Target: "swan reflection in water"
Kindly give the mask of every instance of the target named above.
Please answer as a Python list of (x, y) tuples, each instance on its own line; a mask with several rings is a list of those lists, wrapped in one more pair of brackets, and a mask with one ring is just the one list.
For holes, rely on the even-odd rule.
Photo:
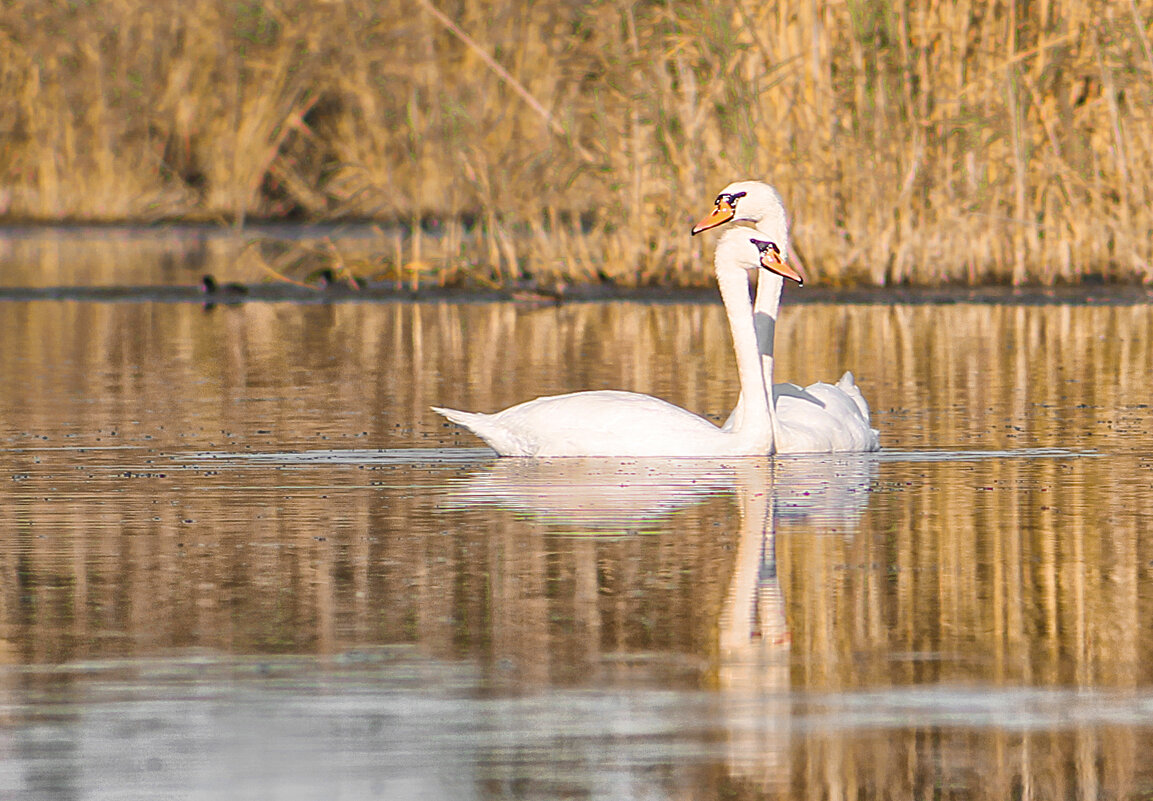
[(847, 454), (834, 456), (767, 459), (667, 460), (633, 459), (496, 459), (475, 473), (450, 483), (442, 509), (458, 509), (481, 505), (497, 505), (531, 522), (577, 534), (616, 537), (671, 528), (675, 513), (719, 496), (732, 496), (738, 507), (740, 528), (736, 556), (717, 625), (716, 649), (710, 660), (718, 723), (725, 735), (726, 759), (732, 773), (766, 786), (787, 781), (790, 709), (789, 674), (791, 639), (776, 561), (775, 533), (801, 527), (807, 532), (853, 534), (868, 503), (878, 464), (875, 454)]
[(877, 472), (877, 455), (861, 453), (760, 459), (657, 459), (613, 458), (495, 459), (469, 475), (449, 481), (441, 508), (448, 510), (484, 506), (500, 507), (531, 522), (594, 534), (622, 533), (668, 529), (670, 515), (713, 498), (760, 486), (771, 500), (772, 514), (765, 526), (774, 520), (787, 525), (800, 525), (818, 533), (852, 533), (869, 502), (869, 490)]

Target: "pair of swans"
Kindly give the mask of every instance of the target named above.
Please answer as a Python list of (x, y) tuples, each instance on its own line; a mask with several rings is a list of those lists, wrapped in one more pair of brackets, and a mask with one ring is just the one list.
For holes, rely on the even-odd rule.
[[(755, 230), (744, 227), (727, 230), (718, 241), (714, 259), (715, 274), (732, 335), (741, 394), (736, 408), (721, 428), (695, 414), (653, 396), (614, 390), (597, 390), (537, 398), (490, 415), (433, 407), (435, 411), (474, 433), (502, 456), (537, 457), (680, 457), (757, 456), (780, 453), (878, 450), (878, 433), (870, 428), (868, 406), (848, 372), (835, 385), (819, 382), (803, 389), (793, 384), (773, 385), (773, 334), (785, 277), (802, 283), (802, 277), (787, 264), (789, 222), (777, 191), (762, 182), (744, 181), (728, 185), (717, 197), (714, 210), (692, 230), (694, 234), (733, 220), (754, 222)], [(759, 273), (755, 308), (749, 297), (749, 272)]]
[[(869, 407), (849, 370), (835, 384), (817, 382), (803, 388), (791, 383), (773, 384), (773, 349), (776, 321), (779, 315), (783, 281), (778, 275), (761, 274), (756, 291), (754, 318), (766, 387), (771, 387), (777, 427), (775, 444), (777, 453), (817, 453), (875, 451), (880, 448), (878, 431), (871, 428)], [(789, 252), (789, 224), (783, 202), (774, 187), (759, 181), (738, 181), (727, 186), (716, 197), (713, 210), (691, 230), (694, 235), (729, 222), (751, 222), (757, 231), (776, 243), (786, 257)], [(743, 413), (743, 395), (724, 425), (729, 426)]]

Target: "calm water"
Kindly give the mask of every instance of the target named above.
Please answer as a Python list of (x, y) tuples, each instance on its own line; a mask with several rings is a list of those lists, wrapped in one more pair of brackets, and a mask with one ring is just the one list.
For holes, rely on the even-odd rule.
[(1153, 793), (1153, 463), (1153, 308), (1146, 306), (790, 306), (778, 328), (779, 376), (806, 383), (852, 368), (872, 405), (885, 451), (865, 456), (706, 461), (501, 460), (427, 410), (432, 403), (489, 411), (545, 393), (606, 386), (649, 392), (722, 420), (737, 396), (720, 305), (573, 304), (540, 310), (509, 304), (251, 304), (203, 309), (191, 303), (0, 302), (0, 795), (26, 798), (749, 799), (774, 798), (1149, 798)]

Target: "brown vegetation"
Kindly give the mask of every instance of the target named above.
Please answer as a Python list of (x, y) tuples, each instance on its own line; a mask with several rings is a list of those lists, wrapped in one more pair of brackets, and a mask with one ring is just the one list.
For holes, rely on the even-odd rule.
[(10, 220), (309, 219), (367, 218), (404, 224), (381, 242), (381, 261), (406, 280), (457, 273), (490, 283), (529, 275), (539, 280), (698, 283), (706, 273), (703, 244), (686, 233), (720, 187), (735, 178), (766, 178), (780, 187), (796, 219), (796, 240), (815, 279), (835, 283), (1076, 281), (1087, 275), (1146, 280), (1153, 276), (1153, 13), (1152, 0), (958, 3), (862, 0), (769, 3), (487, 3), (477, 0), (382, 2), (109, 0), (93, 4), (11, 0), (0, 9), (0, 216)]

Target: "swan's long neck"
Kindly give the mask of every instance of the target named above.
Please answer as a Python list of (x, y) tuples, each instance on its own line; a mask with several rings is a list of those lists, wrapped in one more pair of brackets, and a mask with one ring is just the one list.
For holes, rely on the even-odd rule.
[[(775, 330), (779, 315), (784, 279), (780, 276), (761, 269), (754, 304), (754, 317), (765, 385), (772, 405), (772, 389), (774, 377), (774, 350)], [(779, 206), (779, 198), (775, 207), (765, 210), (753, 224), (757, 231), (778, 245), (782, 254), (787, 258), (789, 253), (789, 241), (788, 224), (784, 209)], [(774, 435), (779, 437), (778, 421), (774, 418)]]
[(733, 435), (746, 439), (754, 449), (767, 455), (773, 452), (774, 430), (773, 412), (768, 397), (752, 309), (749, 299), (748, 277), (745, 269), (729, 269), (717, 270), (718, 285), (730, 326), (737, 363), (738, 375), (745, 410), (731, 430)]
[(779, 315), (780, 303), (784, 282), (781, 277), (766, 270), (761, 270), (759, 275), (754, 308), (754, 316), (758, 350), (762, 357), (767, 381), (772, 381), (773, 346), (776, 323)]
[[(762, 378), (766, 391), (771, 395), (774, 378), (774, 348), (775, 330), (779, 314), (780, 304), (784, 281), (781, 277), (765, 269), (759, 271), (753, 315), (756, 337), (757, 350), (760, 356)], [(775, 435), (779, 434), (774, 416), (773, 422)]]

